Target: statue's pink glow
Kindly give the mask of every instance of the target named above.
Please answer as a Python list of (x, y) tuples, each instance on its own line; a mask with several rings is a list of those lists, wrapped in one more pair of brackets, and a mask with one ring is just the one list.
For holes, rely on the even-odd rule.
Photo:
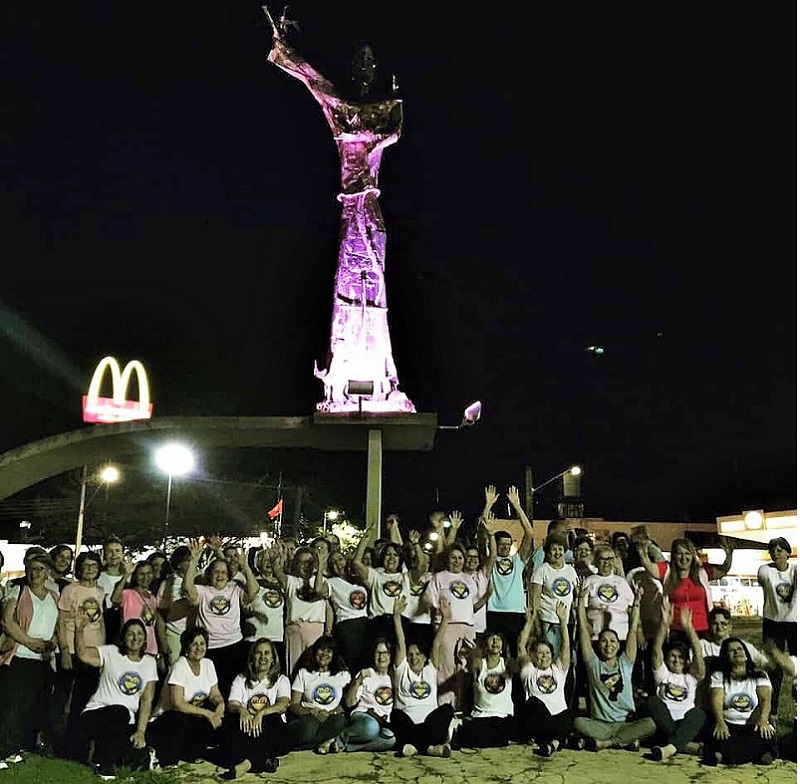
[(361, 103), (349, 102), (341, 97), (334, 86), (303, 59), (283, 38), (283, 30), (273, 28), (273, 43), (267, 59), (304, 84), (320, 105), (331, 129), (339, 152), (342, 191), (338, 196), (341, 206), (340, 242), (334, 292), (328, 368), (314, 368), (315, 375), (323, 381), (326, 398), (316, 405), (319, 411), (334, 413), (361, 411), (376, 413), (415, 413), (415, 406), (400, 390), (390, 341), (384, 269), (385, 265), (386, 233), (379, 202), (378, 173), (384, 149), (399, 140), (402, 123), (402, 101), (397, 99)]

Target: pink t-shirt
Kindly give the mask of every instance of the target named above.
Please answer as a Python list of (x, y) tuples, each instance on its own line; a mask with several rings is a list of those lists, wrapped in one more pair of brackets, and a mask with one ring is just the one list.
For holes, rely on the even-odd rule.
[(122, 624), (133, 618), (141, 620), (145, 627), (147, 644), (146, 652), (155, 656), (158, 656), (158, 645), (155, 630), (157, 607), (157, 598), (153, 595), (145, 597), (133, 589), (123, 589), (120, 608)]

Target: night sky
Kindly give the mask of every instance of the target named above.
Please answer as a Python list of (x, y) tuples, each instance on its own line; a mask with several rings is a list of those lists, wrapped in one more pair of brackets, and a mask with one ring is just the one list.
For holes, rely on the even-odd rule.
[[(483, 400), (483, 419), (474, 429), (439, 433), (433, 453), (384, 455), (384, 507), (419, 516), (435, 504), (477, 510), (486, 483), (523, 486), (526, 465), (538, 483), (574, 463), (583, 465), (586, 515), (625, 520), (704, 520), (754, 509), (796, 508), (796, 190), (792, 184), (796, 148), (794, 11), (754, 5), (644, 7), (638, 4), (560, 4), (516, 13), (514, 4), (461, 6), (308, 0), (292, 3), (290, 43), (339, 86), (356, 43), (372, 43), (385, 85), (395, 73), (404, 105), (403, 136), (385, 153), (379, 177), (388, 239), (386, 272), (391, 332), (401, 388), (422, 412), (436, 412), (441, 424), (457, 424), (467, 403)], [(259, 2), (106, 4), (79, 2), (54, 5), (19, 3), (5, 13), (2, 43), (6, 68), (2, 155), (5, 275), (0, 293), (0, 359), (3, 369), (0, 451), (82, 426), (79, 400), (100, 357), (140, 358), (149, 370), (156, 416), (308, 416), (323, 393), (312, 366), (326, 356), (338, 238), (338, 158), (322, 112), (303, 86), (266, 61), (270, 38)], [(254, 472), (314, 473), (364, 499), (364, 456), (262, 454), (252, 459)]]

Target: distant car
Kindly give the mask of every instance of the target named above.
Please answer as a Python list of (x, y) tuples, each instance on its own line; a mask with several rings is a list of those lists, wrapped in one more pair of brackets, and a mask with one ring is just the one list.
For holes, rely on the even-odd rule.
[(761, 616), (763, 611), (763, 592), (755, 576), (742, 576), (728, 575), (720, 579), (709, 581), (713, 603), (717, 606), (725, 606), (733, 615), (744, 616)]

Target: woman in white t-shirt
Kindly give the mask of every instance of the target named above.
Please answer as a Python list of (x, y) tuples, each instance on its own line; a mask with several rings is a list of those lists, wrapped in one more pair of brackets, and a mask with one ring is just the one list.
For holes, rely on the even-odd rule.
[(209, 636), (206, 628), (195, 626), (187, 629), (181, 635), (181, 655), (171, 669), (162, 690), (158, 718), (151, 724), (151, 738), (162, 766), (174, 765), (181, 761), (192, 762), (205, 756), (207, 747), (217, 745), (225, 707), (224, 700), (218, 686), (218, 680), (214, 662), (206, 656)]
[(260, 549), (255, 556), (255, 568), (257, 573), (258, 593), (251, 603), (243, 608), (246, 620), (245, 627), (250, 626), (249, 632), (245, 631), (245, 641), (250, 644), (262, 638), (266, 638), (272, 642), (281, 665), (285, 665), (285, 603), (283, 587), (275, 572), (270, 551)]
[(332, 633), (351, 673), (370, 665), (367, 643), (367, 629), (368, 619), (367, 612), (368, 598), (367, 589), (362, 585), (348, 579), (347, 559), (341, 551), (332, 551), (328, 557), (328, 574), (326, 581), (330, 587), (330, 595), (328, 600), (333, 616), (333, 624)]
[(442, 649), (448, 621), (451, 617), (450, 603), (447, 598), (442, 598), (438, 608), (442, 619), (434, 638), (429, 658), (421, 643), (411, 643), (407, 646), (401, 617), (407, 600), (401, 596), (396, 600), (393, 613), (393, 619), (397, 644), (395, 651), (393, 674), (395, 702), (391, 715), (390, 724), (396, 736), (396, 744), (402, 757), (414, 756), (421, 751), (429, 756), (451, 757), (451, 748), (448, 742), (450, 724), (454, 715), (452, 704), (438, 704), (439, 667), (442, 660)]
[(293, 740), (286, 721), (286, 713), (289, 705), (291, 688), (289, 679), (281, 673), (280, 659), (272, 641), (261, 637), (252, 644), (244, 673), (237, 675), (233, 682), (224, 723), (224, 746), (228, 759), (229, 769), (219, 776), (224, 780), (233, 780), (246, 773), (272, 773), (277, 770), (280, 756), (287, 754), (293, 746)]
[(313, 749), (322, 754), (327, 754), (330, 750), (331, 741), (348, 725), (343, 698), (345, 690), (351, 680), (351, 676), (332, 636), (324, 635), (305, 651), (298, 662), (297, 671), (292, 682), (289, 712), (292, 718), (290, 725), (296, 749)]
[(393, 748), (396, 741), (395, 736), (390, 727), (390, 719), (394, 701), (393, 685), (390, 673), (391, 653), (389, 641), (384, 639), (377, 642), (373, 652), (373, 665), (359, 671), (346, 689), (344, 699), (346, 707), (350, 709), (347, 726), (334, 740), (330, 747), (330, 752), (349, 751), (385, 751)]
[(136, 768), (148, 769), (154, 765), (155, 756), (147, 746), (145, 735), (152, 708), (158, 676), (155, 658), (146, 653), (146, 630), (140, 619), (131, 619), (121, 626), (119, 645), (86, 646), (82, 630), (90, 622), (86, 614), (78, 614), (75, 619), (76, 631), (75, 642), (76, 656), (86, 665), (100, 669), (99, 685), (82, 711), (80, 723), (86, 741), (95, 741), (93, 761), (100, 777), (106, 779), (116, 777), (116, 767), (126, 763)]
[(721, 762), (730, 765), (750, 763), (769, 764), (778, 756), (776, 729), (769, 721), (769, 715), (772, 687), (766, 672), (756, 667), (744, 642), (737, 637), (729, 637), (721, 644), (718, 669), (712, 673), (710, 683), (711, 703), (714, 725), (711, 735), (703, 745), (703, 764), (715, 766)]
[(520, 732), (522, 741), (533, 740), (538, 744), (536, 751), (540, 756), (549, 757), (564, 745), (573, 723), (573, 714), (568, 706), (566, 698), (566, 683), (571, 661), (570, 637), (567, 631), (567, 605), (559, 600), (554, 607), (561, 626), (562, 645), (558, 657), (554, 656), (552, 644), (546, 639), (535, 640), (529, 647), (529, 637), (537, 622), (537, 612), (530, 606), (526, 612), (526, 620), (518, 641), (517, 656), (526, 700), (521, 709)]
[(680, 616), (682, 627), (691, 645), (691, 658), (688, 649), (681, 639), (676, 638), (664, 648), (673, 616), (672, 606), (666, 601), (663, 611), (662, 622), (653, 641), (652, 654), (653, 677), (657, 693), (647, 698), (647, 709), (656, 724), (657, 730), (655, 738), (658, 745), (653, 745), (649, 757), (657, 761), (664, 760), (685, 750), (698, 737), (706, 722), (706, 713), (695, 705), (698, 685), (705, 677), (705, 661), (699, 637), (692, 625), (691, 609), (683, 607)]
[(629, 627), (629, 614), (634, 601), (634, 593), (626, 578), (615, 573), (614, 569), (616, 558), (614, 551), (609, 545), (599, 544), (594, 548), (593, 556), (596, 573), (585, 577), (587, 604), (587, 616), (591, 624), (591, 639), (596, 642), (602, 629), (610, 628), (614, 630), (623, 646), (627, 639)]

